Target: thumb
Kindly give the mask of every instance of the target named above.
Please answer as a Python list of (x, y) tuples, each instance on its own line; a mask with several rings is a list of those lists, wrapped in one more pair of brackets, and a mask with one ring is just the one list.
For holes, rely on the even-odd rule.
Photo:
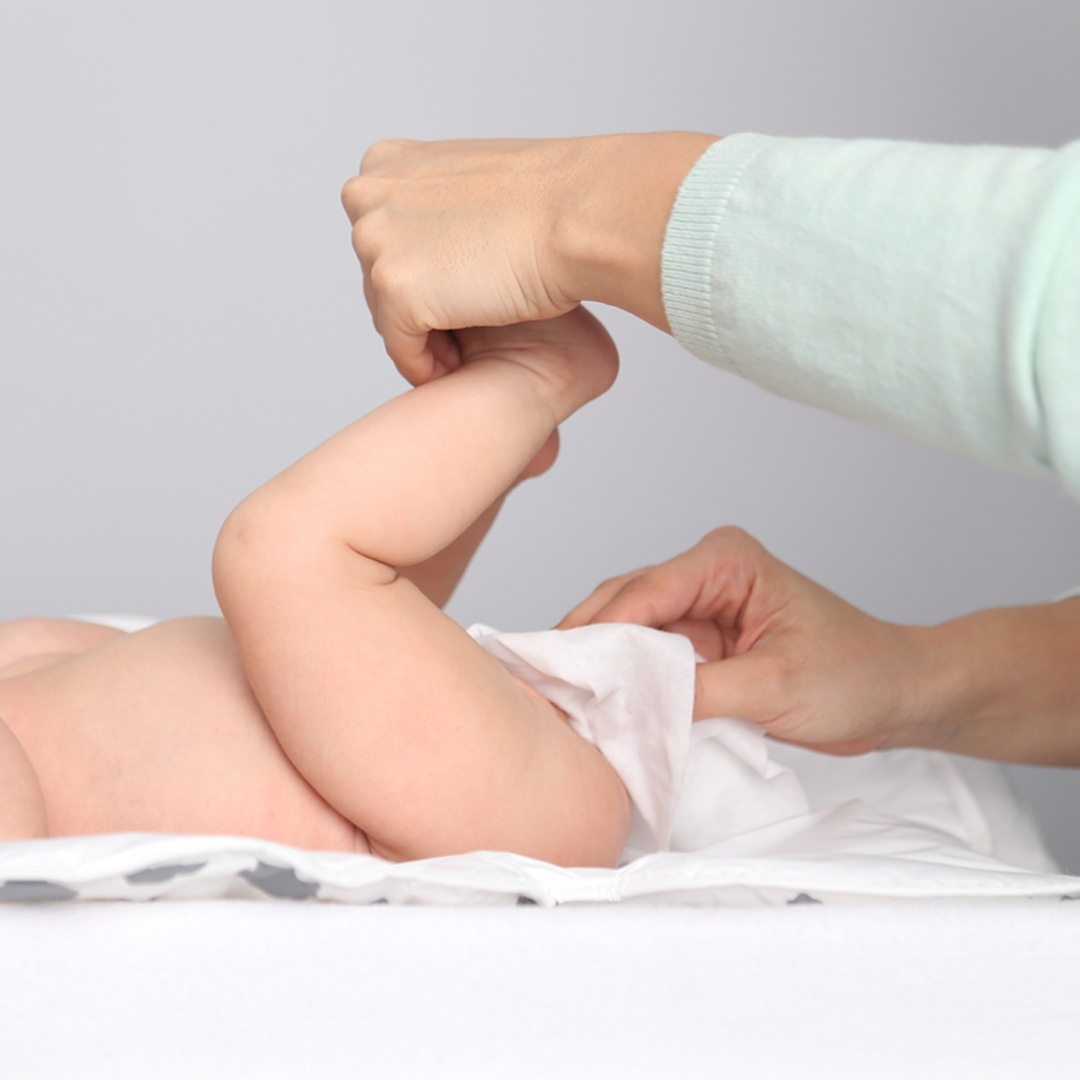
[(462, 362), (461, 349), (453, 333), (448, 331), (436, 330), (415, 333), (389, 326), (379, 327), (388, 353), (402, 375), (415, 387), (442, 377), (458, 369)]
[(383, 338), (386, 350), (401, 374), (413, 385), (417, 386), (430, 381), (436, 376), (437, 362), (428, 340), (428, 332), (405, 332), (387, 321), (376, 319), (376, 326)]
[(431, 330), (427, 336), (426, 350), (432, 359), (432, 373), (431, 378), (435, 379), (457, 370), (462, 365), (462, 354), (460, 346), (455, 334), (451, 331), (439, 330)]
[(808, 738), (814, 725), (809, 723), (815, 713), (814, 703), (798, 691), (797, 683), (793, 684), (790, 666), (774, 654), (752, 652), (730, 658), (697, 664), (693, 721), (722, 717), (734, 717), (752, 722), (775, 740), (837, 756), (859, 755), (882, 748), (882, 738), (877, 734), (840, 730), (816, 731), (817, 738)]

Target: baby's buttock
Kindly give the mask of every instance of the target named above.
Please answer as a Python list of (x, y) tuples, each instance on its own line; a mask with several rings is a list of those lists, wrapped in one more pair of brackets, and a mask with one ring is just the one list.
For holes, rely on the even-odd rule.
[(119, 832), (197, 833), (254, 836), (314, 850), (370, 851), (364, 833), (326, 802), (298, 772), (275, 737), (248, 684), (227, 627), (221, 619), (200, 617), (170, 621), (108, 642), (54, 666), (0, 682), (0, 714), (22, 744), (41, 784), (50, 836)]

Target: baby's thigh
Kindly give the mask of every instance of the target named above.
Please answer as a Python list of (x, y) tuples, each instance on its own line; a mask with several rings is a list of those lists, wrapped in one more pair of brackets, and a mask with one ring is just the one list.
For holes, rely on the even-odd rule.
[(4, 721), (0, 717), (0, 842), (44, 837), (48, 835), (45, 806), (37, 776), (21, 744)]
[(50, 655), (73, 655), (82, 653), (124, 633), (113, 628), (70, 619), (28, 617), (0, 623), (0, 678), (16, 674), (14, 670), (5, 674), (5, 670), (30, 659)]

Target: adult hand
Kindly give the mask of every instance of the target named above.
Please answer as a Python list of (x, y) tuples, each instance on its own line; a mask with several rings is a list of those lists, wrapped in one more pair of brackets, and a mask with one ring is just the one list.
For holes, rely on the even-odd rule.
[(932, 627), (901, 626), (874, 619), (783, 564), (740, 529), (726, 528), (713, 531), (691, 550), (667, 562), (606, 581), (559, 624), (563, 630), (591, 623), (629, 622), (686, 634), (707, 662), (698, 666), (695, 719), (735, 715), (755, 722), (775, 738), (835, 754), (853, 754), (899, 746), (923, 746), (1005, 761), (1080, 766), (1080, 600), (979, 612)]
[(426, 143), (396, 140), (376, 144), (365, 155), (359, 175), (346, 184), (341, 198), (353, 225), (353, 243), (363, 269), (365, 296), (389, 354), (405, 376), (416, 385), (456, 368), (461, 357), (450, 330), (476, 326), (494, 326), (553, 317), (574, 308), (581, 300), (595, 300), (620, 306), (666, 330), (660, 284), (660, 257), (667, 220), (682, 179), (715, 137), (684, 132), (540, 140), (470, 140)]
[(667, 562), (607, 580), (559, 624), (561, 629), (602, 622), (630, 622), (687, 635), (706, 663), (698, 666), (695, 719), (734, 715), (753, 721), (777, 738), (837, 754), (855, 754), (892, 745), (920, 714), (914, 697), (916, 656), (911, 628), (888, 624), (870, 617), (777, 560), (742, 530), (724, 527), (709, 534), (695, 547)]

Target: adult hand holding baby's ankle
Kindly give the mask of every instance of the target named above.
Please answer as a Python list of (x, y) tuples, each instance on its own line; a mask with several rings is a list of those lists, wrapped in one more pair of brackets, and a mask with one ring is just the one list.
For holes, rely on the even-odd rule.
[(417, 385), (455, 368), (460, 360), (455, 339), (448, 331), (475, 326), (499, 326), (559, 316), (586, 299), (613, 304), (668, 330), (660, 289), (660, 254), (667, 221), (681, 180), (716, 137), (677, 132), (564, 139), (446, 141), (429, 143), (395, 140), (375, 144), (365, 156), (358, 176), (347, 182), (341, 197), (353, 226), (353, 244), (363, 268), (365, 297), (390, 355), (407, 379)]

